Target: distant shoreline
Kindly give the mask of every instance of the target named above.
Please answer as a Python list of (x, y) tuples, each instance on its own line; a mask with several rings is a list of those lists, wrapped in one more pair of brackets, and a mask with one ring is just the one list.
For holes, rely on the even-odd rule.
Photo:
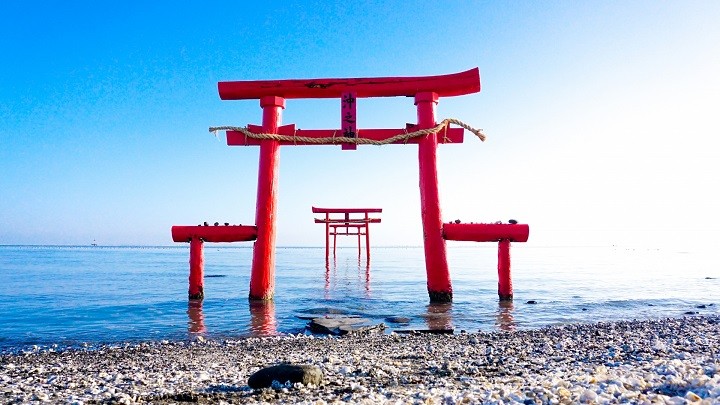
[[(71, 244), (67, 245), (59, 244), (0, 244), (0, 248), (7, 248), (11, 247), (22, 248), (187, 248), (186, 243), (176, 243), (165, 245), (108, 245), (98, 244), (94, 245), (90, 244), (79, 245)], [(605, 248), (634, 249), (655, 250), (660, 249), (663, 247), (643, 246), (607, 245), (534, 245), (530, 243), (522, 243), (522, 249), (545, 248)], [(448, 244), (448, 249), (464, 248), (497, 249), (496, 244), (491, 242), (485, 243), (476, 243), (469, 242), (465, 243), (458, 243)], [(216, 248), (245, 249), (253, 249), (252, 243), (240, 243), (213, 243), (209, 246)], [(423, 245), (373, 245), (371, 249), (422, 249)], [(289, 245), (285, 246), (279, 245), (276, 249), (325, 249), (325, 246), (301, 246)], [(338, 245), (336, 249), (357, 249), (357, 245), (350, 245), (344, 246)]]

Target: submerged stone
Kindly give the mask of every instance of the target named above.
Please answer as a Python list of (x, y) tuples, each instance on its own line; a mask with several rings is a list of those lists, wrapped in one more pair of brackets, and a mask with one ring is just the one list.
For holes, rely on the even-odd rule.
[(384, 330), (385, 324), (370, 325), (371, 321), (369, 319), (355, 316), (330, 316), (322, 317), (312, 319), (307, 325), (307, 329), (314, 333), (337, 335), (344, 335), (352, 333), (364, 333), (374, 331), (379, 331)]
[(410, 323), (411, 319), (407, 317), (397, 316), (386, 317), (385, 320), (386, 322), (400, 324), (405, 324)]

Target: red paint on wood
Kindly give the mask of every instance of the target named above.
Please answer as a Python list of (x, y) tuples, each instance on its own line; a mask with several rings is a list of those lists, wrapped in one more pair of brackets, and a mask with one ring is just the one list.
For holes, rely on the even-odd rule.
[(220, 225), (218, 226), (173, 226), (171, 229), (172, 237), (174, 242), (185, 242), (195, 238), (201, 239), (206, 242), (228, 242), (251, 241), (256, 239), (257, 235), (257, 227), (248, 225), (230, 225), (228, 226)]
[[(349, 228), (364, 229), (367, 227), (367, 223), (376, 223), (381, 221), (367, 221), (369, 222), (359, 223), (336, 223), (330, 222), (330, 226), (334, 228)], [(324, 220), (320, 221), (324, 223)], [(350, 220), (348, 221), (352, 221), (354, 220)], [(361, 220), (359, 221), (363, 221), (365, 220)], [(317, 219), (316, 222), (318, 222)]]
[[(315, 213), (381, 213), (383, 208), (326, 208), (312, 207), (312, 212)], [(327, 216), (326, 219), (330, 219)]]
[(326, 255), (326, 263), (327, 263), (329, 255), (329, 236), (330, 234), (329, 213), (326, 213), (326, 219), (325, 217), (326, 223), (325, 221), (326, 225), (325, 227), (326, 233), (325, 241), (326, 249), (325, 251)]
[[(331, 219), (323, 219), (315, 218), (314, 221), (316, 223), (334, 223), (341, 222), (349, 224), (359, 224), (376, 223), (380, 223), (382, 219), (378, 218), (356, 219), (341, 220)], [(365, 225), (360, 225), (363, 226)]]
[(445, 223), (443, 226), (443, 235), (446, 240), (485, 242), (499, 241), (505, 239), (516, 242), (527, 242), (529, 235), (529, 226), (526, 224), (516, 224), (456, 223)]
[[(446, 245), (442, 233), (442, 224), (438, 184), (436, 155), (437, 137), (429, 135), (421, 138), (418, 148), (420, 199), (426, 269), (430, 300), (434, 302), (448, 302), (452, 300), (452, 288), (446, 254)], [(415, 103), (417, 107), (418, 127), (422, 129), (435, 127), (435, 106), (438, 101), (438, 94), (430, 92), (423, 92), (415, 95)]]
[(422, 92), (433, 92), (442, 97), (465, 95), (480, 92), (480, 77), (478, 67), (467, 71), (453, 74), (433, 76), (411, 77), (344, 78), (302, 79), (279, 80), (241, 81), (218, 82), (218, 90), (221, 100), (258, 99), (268, 95), (273, 95), (287, 99), (310, 98), (339, 98), (345, 92), (355, 92), (359, 98), (375, 97), (412, 96)]
[[(369, 265), (370, 257), (370, 227), (366, 225), (365, 229), (365, 233), (366, 253), (366, 260)], [(369, 216), (368, 212), (365, 213), (365, 217), (364, 219), (370, 223), (371, 218), (369, 218)], [(358, 253), (360, 253), (360, 237), (358, 234)], [(379, 218), (378, 221), (379, 223)]]
[(513, 292), (510, 265), (510, 241), (505, 239), (498, 242), (498, 293), (500, 300), (509, 300), (513, 298)]
[[(342, 136), (342, 130), (310, 130), (294, 129), (295, 124), (290, 124), (280, 128), (278, 132), (281, 135), (311, 138), (329, 138)], [(410, 125), (407, 130), (399, 129), (357, 129), (358, 137), (378, 141), (415, 131), (418, 127)], [(255, 138), (247, 137), (243, 132), (228, 130), (226, 133), (227, 146), (256, 146), (261, 144), (261, 140)], [(448, 128), (447, 131), (443, 130), (435, 135), (438, 144), (459, 144), (464, 142), (464, 128)], [(319, 144), (297, 140), (280, 141), (280, 145), (285, 146), (329, 146), (344, 145), (347, 143), (325, 144)], [(406, 140), (402, 139), (394, 142), (391, 144), (416, 144), (420, 142), (421, 137), (414, 137)], [(249, 132), (258, 133), (262, 133), (258, 126), (248, 125)]]
[[(249, 298), (253, 300), (269, 300), (273, 298), (274, 288), (274, 275), (278, 179), (279, 153), (279, 141), (266, 139), (261, 141), (260, 150), (256, 212), (257, 240), (254, 245)], [(260, 104), (263, 110), (263, 121), (262, 132), (267, 133), (276, 133), (281, 121), (282, 110), (285, 106), (285, 101), (282, 97), (265, 96), (260, 99)]]
[[(348, 236), (358, 236), (358, 253), (360, 256), (361, 248), (361, 236), (366, 235), (366, 252), (368, 261), (370, 257), (369, 228), (369, 223), (381, 223), (381, 218), (371, 218), (369, 213), (378, 213), (382, 212), (382, 208), (326, 208), (312, 207), (312, 213), (324, 213), (326, 218), (314, 218), (314, 223), (325, 223), (325, 228), (326, 234), (325, 238), (326, 244), (326, 263), (329, 263), (329, 237), (333, 236), (333, 256), (336, 257), (337, 235)], [(350, 214), (363, 214), (363, 218), (352, 218)], [(333, 217), (329, 214), (341, 214), (342, 216), (337, 216)]]
[(192, 238), (190, 241), (190, 264), (189, 287), (188, 293), (189, 299), (204, 299), (204, 294), (203, 283), (204, 273), (203, 242), (198, 238)]

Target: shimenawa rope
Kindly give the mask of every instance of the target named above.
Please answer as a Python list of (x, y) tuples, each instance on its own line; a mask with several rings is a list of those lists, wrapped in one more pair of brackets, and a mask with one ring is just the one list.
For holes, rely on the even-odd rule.
[(353, 138), (347, 137), (332, 137), (316, 138), (291, 135), (285, 135), (262, 133), (254, 133), (243, 127), (226, 126), (210, 127), (209, 131), (215, 134), (219, 131), (225, 130), (238, 131), (250, 138), (259, 139), (267, 139), (290, 142), (300, 142), (316, 144), (332, 144), (347, 143), (358, 144), (381, 145), (389, 144), (397, 141), (404, 140), (405, 142), (409, 139), (430, 134), (435, 134), (447, 128), (451, 123), (459, 126), (471, 132), (478, 137), (481, 141), (485, 141), (486, 137), (481, 129), (476, 129), (457, 119), (449, 118), (444, 120), (434, 127), (400, 134), (381, 140), (375, 140), (359, 137), (361, 130), (358, 130), (358, 137)]

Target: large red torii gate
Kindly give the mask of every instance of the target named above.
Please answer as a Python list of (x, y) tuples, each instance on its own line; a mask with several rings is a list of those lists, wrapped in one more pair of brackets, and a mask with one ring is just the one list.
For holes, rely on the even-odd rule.
[[(529, 227), (523, 224), (443, 224), (439, 200), (436, 152), (438, 143), (462, 143), (464, 128), (452, 128), (444, 121), (442, 127), (436, 124), (435, 108), (439, 98), (470, 94), (480, 92), (480, 80), (478, 67), (464, 72), (440, 76), (244, 81), (218, 82), (219, 97), (224, 100), (259, 99), (263, 112), (261, 126), (249, 125), (245, 128), (227, 127), (211, 128), (211, 130), (226, 130), (227, 144), (231, 146), (260, 145), (255, 226), (222, 226), (172, 227), (173, 240), (177, 242), (191, 241), (190, 298), (202, 298), (202, 242), (256, 241), (254, 245), (249, 296), (250, 300), (268, 300), (273, 298), (274, 282), (279, 146), (284, 145), (340, 144), (343, 149), (355, 149), (357, 144), (393, 143), (398, 144), (418, 144), (420, 198), (428, 292), (431, 302), (448, 302), (452, 300), (452, 288), (447, 261), (445, 240), (499, 241), (499, 294), (501, 299), (512, 299), (512, 286), (510, 278), (509, 241), (527, 242)], [(357, 98), (395, 96), (414, 97), (418, 122), (399, 129), (358, 129), (356, 117)], [(281, 126), (282, 111), (285, 107), (285, 100), (300, 98), (341, 98), (341, 130), (297, 130), (293, 124)]]

